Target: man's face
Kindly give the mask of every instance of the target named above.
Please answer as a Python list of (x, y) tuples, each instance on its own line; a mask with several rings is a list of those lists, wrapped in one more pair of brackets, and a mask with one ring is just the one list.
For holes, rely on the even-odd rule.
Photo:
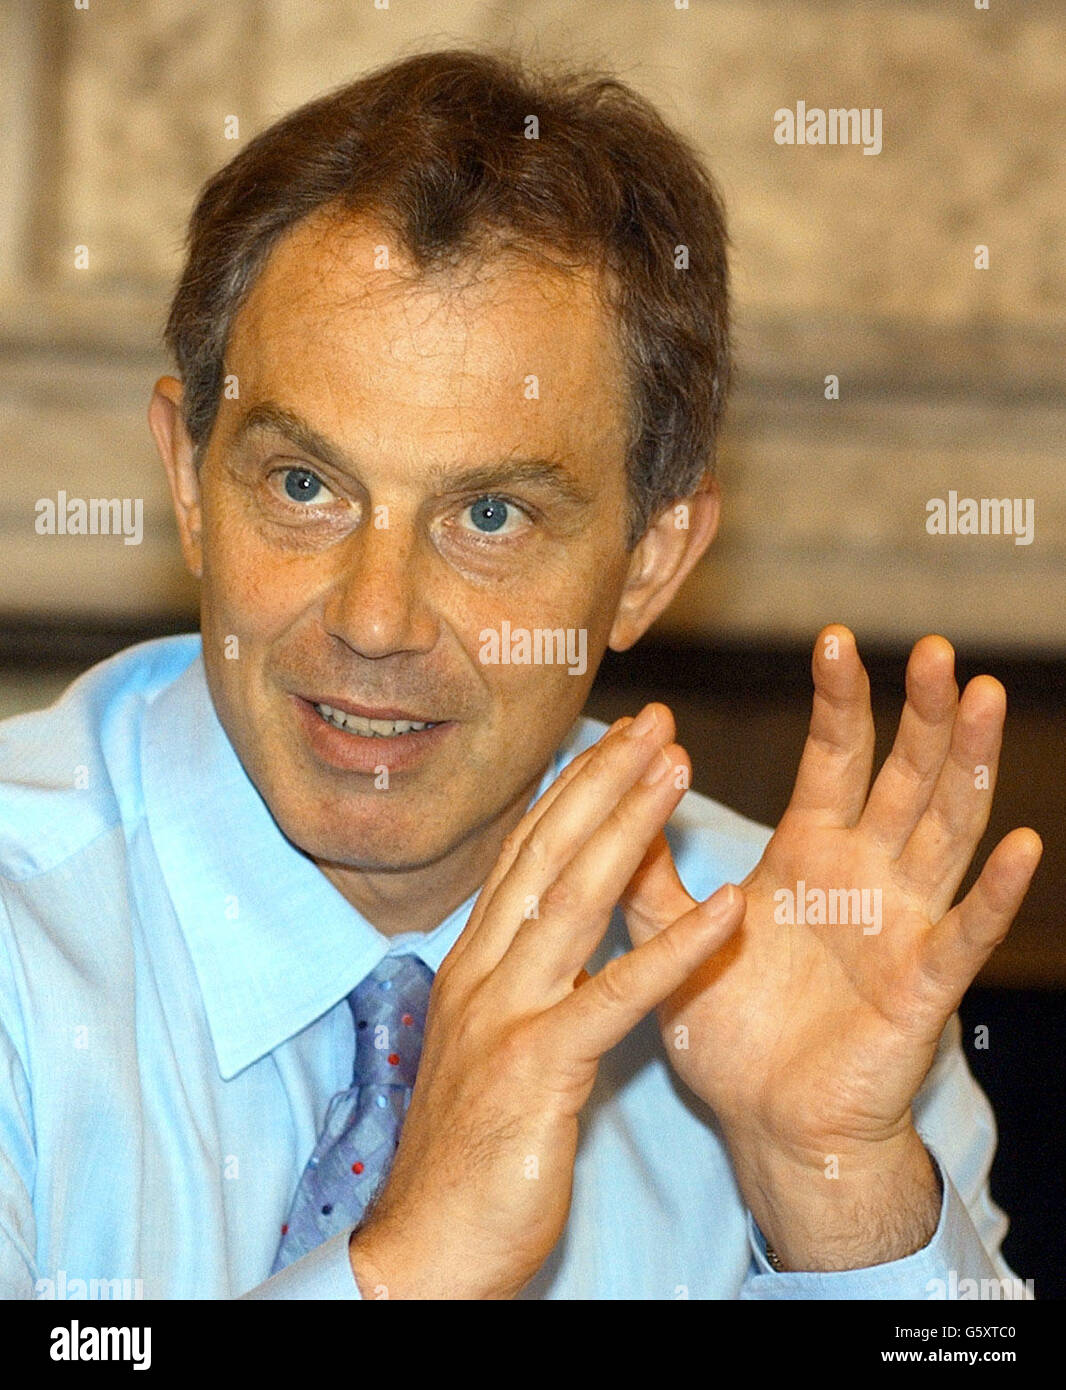
[[(316, 218), (302, 223), (276, 248), (235, 321), (224, 364), (240, 395), (223, 401), (201, 468), (203, 655), (214, 703), (240, 758), (286, 835), (319, 863), (370, 871), (418, 868), (517, 819), (553, 751), (580, 711), (608, 638), (627, 572), (624, 387), (614, 328), (591, 279), (569, 276), (511, 257), (480, 275), (418, 280), (382, 227)], [(587, 668), (578, 676), (565, 664), (487, 664), (485, 631), (504, 632), (550, 630), (587, 634)], [(391, 268), (375, 268), (383, 245), (388, 245)], [(433, 726), (404, 732), (399, 719)], [(336, 710), (356, 715), (339, 729)]]

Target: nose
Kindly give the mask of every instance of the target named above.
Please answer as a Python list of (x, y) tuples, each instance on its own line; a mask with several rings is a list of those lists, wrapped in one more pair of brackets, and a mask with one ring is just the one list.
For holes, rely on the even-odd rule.
[(431, 651), (437, 640), (439, 626), (433, 615), (429, 591), (428, 556), (424, 555), (413, 528), (394, 522), (389, 527), (379, 529), (372, 524), (360, 527), (343, 548), (338, 575), (327, 601), (324, 614), (325, 628), (359, 655), (372, 659), (403, 653)]

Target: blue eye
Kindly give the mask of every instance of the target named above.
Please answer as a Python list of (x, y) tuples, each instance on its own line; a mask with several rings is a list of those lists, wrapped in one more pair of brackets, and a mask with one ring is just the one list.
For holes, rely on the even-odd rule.
[(318, 495), (324, 486), (314, 474), (304, 469), (288, 469), (286, 473), (284, 485), (286, 493), (292, 500), (300, 502), (312, 502), (319, 500)]
[(467, 509), (476, 528), (485, 533), (492, 533), (500, 530), (507, 522), (510, 508), (506, 502), (498, 498), (489, 496), (479, 499)]

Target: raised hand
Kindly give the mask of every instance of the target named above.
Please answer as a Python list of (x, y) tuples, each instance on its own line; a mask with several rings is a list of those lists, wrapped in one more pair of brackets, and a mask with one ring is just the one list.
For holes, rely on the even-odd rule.
[[(907, 698), (893, 750), (870, 789), (874, 736), (868, 682), (849, 630), (834, 625), (818, 636), (813, 663), (815, 694), (810, 729), (791, 801), (760, 862), (742, 885), (747, 905), (742, 927), (659, 1011), (668, 1054), (680, 1077), (715, 1110), (723, 1128), (747, 1202), (780, 1256), (793, 1268), (843, 1268), (900, 1258), (927, 1242), (935, 1222), (937, 1193), (931, 1167), (913, 1128), (910, 1108), (946, 1023), (981, 966), (1009, 929), (1041, 855), (1041, 841), (1031, 829), (1015, 829), (996, 846), (969, 894), (950, 907), (988, 820), (1005, 712), (1004, 688), (987, 675), (971, 681), (960, 701), (953, 674), (953, 651), (942, 637), (923, 637), (911, 654), (907, 670)], [(636, 874), (624, 898), (631, 936), (641, 943), (692, 907), (661, 836)], [(887, 1226), (873, 1238), (871, 1201), (883, 1200)]]
[(590, 978), (583, 968), (598, 945), (622, 891), (681, 797), (669, 771), (684, 754), (674, 743), (671, 712), (659, 704), (613, 726), (599, 743), (573, 761), (510, 835), (462, 933), (434, 980), (416, 1085), (389, 1180), (349, 1247), (353, 1270), (366, 1296), (385, 1289), (390, 1297), (485, 1298), (513, 1296), (535, 1273), (560, 1237), (569, 1209), (580, 1110), (591, 1092), (600, 1056), (703, 963), (740, 920), (744, 900), (736, 888), (726, 888), (705, 904), (688, 904), (679, 919)]

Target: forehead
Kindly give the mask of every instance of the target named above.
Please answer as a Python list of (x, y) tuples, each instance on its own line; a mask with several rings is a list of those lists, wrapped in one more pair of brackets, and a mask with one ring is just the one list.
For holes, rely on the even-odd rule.
[(542, 435), (575, 448), (599, 436), (600, 448), (623, 442), (626, 388), (614, 314), (606, 300), (606, 283), (594, 269), (567, 271), (513, 252), (486, 262), (422, 275), (385, 226), (368, 220), (344, 221), (322, 212), (299, 223), (275, 247), (236, 318), (226, 352), (226, 370), (239, 373), (241, 409), (256, 399), (272, 399), (317, 412), (320, 422), (342, 434), (358, 419), (366, 426), (402, 411), (408, 429), (473, 430), (511, 436), (520, 425), (523, 442)]

